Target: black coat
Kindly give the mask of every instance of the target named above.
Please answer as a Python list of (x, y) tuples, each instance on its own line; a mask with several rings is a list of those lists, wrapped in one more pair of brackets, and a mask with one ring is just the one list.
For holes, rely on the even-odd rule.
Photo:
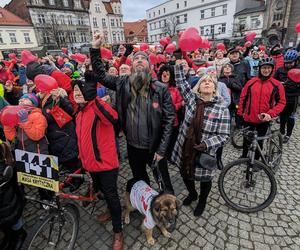
[[(49, 97), (45, 104), (44, 104), (42, 108), (43, 114), (46, 117), (48, 124), (46, 135), (49, 141), (49, 153), (53, 155), (57, 156), (60, 163), (71, 160), (78, 157), (78, 149), (76, 132), (75, 128), (75, 124), (73, 120), (64, 125), (61, 129), (57, 124), (55, 120), (49, 111), (53, 108), (53, 102), (52, 97)], [(60, 108), (64, 110), (67, 113), (72, 116), (73, 112), (73, 109), (71, 104), (67, 98), (61, 98), (58, 104)]]
[(235, 62), (230, 62), (234, 67), (234, 74), (236, 74), (240, 80), (240, 81), (243, 86), (249, 81), (251, 77), (250, 74), (251, 69), (249, 64), (248, 61), (244, 60), (240, 60), (240, 61), (233, 63)]
[(234, 74), (227, 77), (221, 74), (220, 78), (219, 76), (219, 81), (222, 82), (226, 84), (227, 88), (229, 88), (231, 93), (231, 99), (233, 104), (239, 104), (239, 102), (241, 91), (243, 87), (242, 83), (241, 83), (239, 78), (235, 75)]
[[(172, 134), (173, 124), (175, 117), (175, 109), (169, 92), (167, 86), (153, 79), (149, 91), (150, 95), (151, 105), (148, 105), (148, 111), (149, 117), (147, 118), (149, 131), (151, 140), (149, 149), (150, 153), (157, 153), (164, 156), (167, 150), (170, 140)], [(127, 109), (131, 99), (131, 86), (129, 76), (111, 76), (106, 73), (104, 65), (101, 60), (100, 49), (92, 49), (90, 50), (92, 65), (93, 69), (97, 76), (97, 79), (106, 87), (116, 91), (116, 104), (121, 126), (126, 135), (126, 119)]]

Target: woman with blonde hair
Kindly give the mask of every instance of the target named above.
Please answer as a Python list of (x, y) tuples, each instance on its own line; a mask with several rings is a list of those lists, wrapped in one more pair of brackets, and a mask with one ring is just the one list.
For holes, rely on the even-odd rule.
[[(222, 104), (223, 100), (218, 94), (217, 87), (217, 82), (215, 78), (208, 75), (204, 75), (195, 86), (192, 90), (184, 77), (182, 66), (176, 64), (175, 69), (175, 80), (186, 105), (185, 117), (176, 142), (172, 156), (172, 160), (180, 169), (181, 175), (189, 193), (182, 203), (186, 206), (189, 205), (199, 197), (195, 187), (195, 180), (200, 182), (201, 189), (198, 203), (194, 211), (194, 216), (201, 216), (204, 210), (208, 196), (212, 186), (212, 180), (216, 171), (217, 166), (214, 160), (217, 149), (225, 144), (229, 138), (230, 132), (230, 117), (228, 109)], [(202, 156), (209, 160), (209, 164), (203, 164), (200, 160)]]

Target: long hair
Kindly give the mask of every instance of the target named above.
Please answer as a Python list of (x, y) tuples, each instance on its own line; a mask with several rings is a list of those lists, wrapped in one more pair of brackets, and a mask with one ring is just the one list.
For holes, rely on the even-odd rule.
[(176, 86), (175, 81), (175, 76), (173, 67), (169, 65), (163, 64), (165, 65), (161, 66), (157, 75), (159, 81), (162, 82), (162, 76), (163, 72), (168, 72), (170, 73), (169, 86), (174, 86), (174, 87)]

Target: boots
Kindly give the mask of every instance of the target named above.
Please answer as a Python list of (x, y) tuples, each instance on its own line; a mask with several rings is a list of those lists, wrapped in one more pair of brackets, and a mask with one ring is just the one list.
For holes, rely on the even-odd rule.
[(113, 246), (113, 248), (111, 249), (116, 250), (122, 250), (123, 248), (123, 243), (124, 239), (123, 232), (119, 232), (121, 233), (114, 233)]
[(105, 224), (110, 221), (112, 220), (112, 218), (110, 213), (108, 210), (102, 214), (98, 215), (97, 217), (97, 221), (101, 224)]
[(192, 180), (187, 179), (183, 178), (184, 183), (186, 186), (189, 193), (188, 195), (184, 200), (182, 204), (185, 206), (187, 206), (191, 204), (192, 202), (197, 200), (197, 197), (198, 195), (195, 188), (195, 182)]
[(189, 206), (192, 202), (197, 200), (198, 195), (197, 192), (195, 193), (189, 193), (188, 195), (183, 201), (182, 205), (187, 206)]
[(222, 161), (222, 157), (223, 147), (219, 147), (216, 152), (217, 166), (219, 170), (222, 170), (224, 167)]
[(199, 200), (197, 205), (194, 211), (194, 216), (198, 217), (202, 215), (205, 209), (206, 204), (207, 200), (207, 198), (211, 189), (212, 185), (212, 181), (208, 181), (210, 182), (201, 182), (200, 186), (201, 188), (200, 194), (199, 196)]

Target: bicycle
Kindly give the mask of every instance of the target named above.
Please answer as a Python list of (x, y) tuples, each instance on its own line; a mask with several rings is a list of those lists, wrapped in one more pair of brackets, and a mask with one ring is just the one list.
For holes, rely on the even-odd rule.
[(71, 182), (72, 178), (83, 178), (84, 180), (88, 180), (88, 190), (89, 194), (87, 196), (75, 195), (62, 192), (55, 193), (55, 199), (51, 201), (42, 201), (30, 196), (25, 196), (26, 199), (46, 206), (48, 211), (47, 215), (40, 217), (35, 224), (35, 225), (30, 231), (23, 245), (23, 249), (44, 249), (65, 249), (70, 250), (74, 249), (79, 229), (79, 220), (80, 214), (78, 209), (74, 204), (70, 203), (62, 204), (60, 199), (69, 199), (86, 202), (92, 202), (98, 199), (99, 194), (94, 192), (92, 179), (89, 173), (83, 174), (79, 174), (81, 170), (79, 169), (72, 174), (68, 174), (60, 185), (60, 191)]
[[(271, 166), (263, 153), (258, 141), (263, 140), (269, 140), (273, 143), (271, 138), (276, 134), (270, 130), (266, 136), (258, 137), (257, 131), (250, 131), (248, 127), (242, 130), (243, 134), (251, 143), (247, 158), (242, 158), (228, 164), (221, 173), (218, 180), (218, 185), (220, 193), (225, 202), (232, 208), (238, 211), (246, 213), (256, 212), (262, 210), (270, 205), (274, 199), (277, 192), (277, 185), (273, 170), (272, 171)], [(262, 159), (262, 162), (255, 160), (255, 153), (257, 149)]]

